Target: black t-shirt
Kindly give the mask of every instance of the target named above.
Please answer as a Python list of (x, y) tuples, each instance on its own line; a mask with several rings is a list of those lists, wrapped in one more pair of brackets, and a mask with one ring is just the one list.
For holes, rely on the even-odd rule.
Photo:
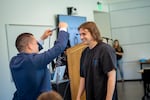
[(92, 49), (86, 48), (83, 52), (81, 57), (80, 76), (85, 78), (85, 84), (86, 96), (86, 100), (104, 100), (106, 99), (107, 87), (107, 79), (108, 81), (107, 73), (113, 69), (116, 69), (116, 59), (115, 50), (110, 46), (109, 45), (102, 42), (100, 43), (99, 43)]
[[(120, 49), (121, 50), (115, 49), (116, 52), (123, 53), (124, 52), (121, 46)], [(117, 60), (120, 60), (122, 57), (122, 55), (120, 55), (116, 54), (117, 58)]]

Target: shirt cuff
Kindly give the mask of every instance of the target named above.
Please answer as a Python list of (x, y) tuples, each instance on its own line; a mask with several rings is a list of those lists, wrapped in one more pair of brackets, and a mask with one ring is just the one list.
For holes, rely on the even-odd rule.
[(60, 28), (59, 31), (63, 31), (67, 32), (67, 28)]
[(40, 45), (44, 45), (44, 40), (40, 39), (39, 38), (38, 42)]

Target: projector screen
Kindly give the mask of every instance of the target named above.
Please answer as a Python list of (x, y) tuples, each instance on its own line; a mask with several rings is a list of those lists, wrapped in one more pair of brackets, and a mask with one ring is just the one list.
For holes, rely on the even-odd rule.
[(77, 44), (81, 43), (80, 34), (79, 36), (78, 28), (82, 23), (86, 22), (86, 17), (79, 16), (75, 16), (61, 15), (57, 15), (57, 24), (60, 22), (64, 22), (68, 23), (68, 32), (70, 33), (69, 36), (70, 45), (73, 46)]

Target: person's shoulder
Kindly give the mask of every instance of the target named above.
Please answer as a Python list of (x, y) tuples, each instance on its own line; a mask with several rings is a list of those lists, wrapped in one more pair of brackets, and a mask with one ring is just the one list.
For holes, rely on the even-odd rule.
[(82, 55), (84, 55), (88, 52), (89, 48), (90, 47), (86, 47), (82, 52)]
[(21, 68), (19, 67), (23, 65), (27, 62), (26, 61), (23, 56), (19, 53), (20, 54), (16, 54), (18, 55), (12, 57), (9, 64), (10, 64), (10, 68)]
[(103, 48), (111, 46), (103, 42), (99, 42), (98, 44), (98, 48)]
[(32, 58), (35, 57), (33, 56), (38, 54), (33, 54), (23, 53), (18, 53), (18, 54), (12, 57), (10, 61), (10, 62), (14, 62), (12, 61), (17, 62), (26, 62), (31, 59), (28, 58)]
[(124, 52), (123, 48), (120, 46), (121, 50), (121, 52)]
[(123, 50), (122, 46), (119, 47)]
[(101, 42), (99, 43), (98, 44), (98, 48), (104, 50), (104, 51), (107, 50), (111, 50), (109, 49), (114, 50), (112, 46), (106, 43), (102, 42)]

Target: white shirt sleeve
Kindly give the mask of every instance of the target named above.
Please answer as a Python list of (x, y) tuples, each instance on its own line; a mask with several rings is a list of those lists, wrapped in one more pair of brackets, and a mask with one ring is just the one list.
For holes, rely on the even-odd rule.
[(38, 43), (43, 46), (44, 44), (44, 40), (40, 39), (39, 38)]
[(67, 32), (67, 28), (60, 28), (59, 31), (63, 31)]

